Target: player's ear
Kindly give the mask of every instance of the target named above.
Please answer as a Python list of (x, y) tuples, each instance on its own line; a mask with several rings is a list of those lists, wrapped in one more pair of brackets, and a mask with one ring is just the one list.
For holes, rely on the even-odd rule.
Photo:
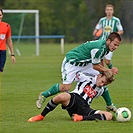
[(109, 39), (107, 39), (106, 43), (109, 44), (111, 43), (111, 40)]
[(102, 74), (98, 74), (98, 78), (101, 78), (103, 75)]

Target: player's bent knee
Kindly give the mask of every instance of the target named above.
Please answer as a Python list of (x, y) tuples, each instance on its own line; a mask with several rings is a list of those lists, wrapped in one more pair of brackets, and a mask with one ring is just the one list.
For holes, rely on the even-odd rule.
[(70, 98), (70, 94), (68, 93), (62, 93), (60, 94), (59, 94), (53, 98), (53, 101), (58, 104), (59, 103), (63, 103), (69, 100)]
[(71, 84), (61, 84), (60, 86), (60, 90), (61, 92), (68, 91), (70, 90), (71, 86)]

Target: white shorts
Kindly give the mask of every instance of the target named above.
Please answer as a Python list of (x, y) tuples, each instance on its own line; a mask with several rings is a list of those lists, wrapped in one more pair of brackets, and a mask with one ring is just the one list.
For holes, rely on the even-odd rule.
[(113, 54), (114, 53), (110, 51), (105, 57), (105, 59), (110, 60), (112, 59)]
[(83, 66), (76, 66), (69, 63), (71, 62), (66, 62), (66, 58), (65, 57), (62, 63), (62, 69), (61, 67), (62, 76), (63, 84), (69, 84), (73, 82), (74, 82), (75, 77), (77, 72), (80, 72), (78, 71), (85, 73), (93, 74), (94, 75), (98, 75), (99, 73), (99, 71), (94, 70), (91, 63), (87, 64), (89, 65)]

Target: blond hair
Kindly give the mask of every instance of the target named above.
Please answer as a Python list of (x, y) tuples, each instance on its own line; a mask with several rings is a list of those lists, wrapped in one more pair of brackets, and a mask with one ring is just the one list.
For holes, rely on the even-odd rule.
[(112, 7), (114, 11), (114, 6), (112, 4), (108, 4), (105, 6), (105, 10), (107, 7)]
[(104, 75), (108, 84), (114, 81), (115, 79), (114, 74), (110, 71), (112, 70), (107, 70), (109, 71), (104, 71), (102, 74), (103, 77)]

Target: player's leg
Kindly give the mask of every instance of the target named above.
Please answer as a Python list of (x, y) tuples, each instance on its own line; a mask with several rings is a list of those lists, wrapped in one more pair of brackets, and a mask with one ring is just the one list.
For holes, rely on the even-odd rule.
[(6, 50), (2, 51), (4, 50), (0, 50), (0, 73), (3, 72), (4, 67), (6, 60)]
[(70, 94), (65, 92), (66, 93), (63, 93), (59, 94), (49, 101), (47, 105), (45, 107), (41, 114), (41, 115), (45, 117), (48, 113), (54, 110), (58, 105), (58, 104), (62, 104), (66, 106), (68, 103), (69, 105), (70, 96), (71, 98)]
[(113, 116), (110, 112), (102, 111), (96, 111), (95, 113), (88, 116), (83, 116), (83, 120), (98, 120), (96, 119), (101, 120), (112, 120)]
[(62, 91), (66, 91), (70, 89), (71, 88), (71, 84), (56, 84), (54, 85), (49, 89), (44, 92), (41, 92), (38, 97), (38, 100), (36, 101), (36, 105), (38, 109), (40, 109), (45, 101), (47, 97), (51, 96), (52, 95), (56, 94), (61, 91), (62, 93)]
[(50, 112), (54, 110), (58, 105), (59, 104), (63, 104), (61, 105), (67, 106), (69, 103), (71, 97), (69, 93), (64, 93), (60, 94), (56, 96), (48, 102), (48, 103), (45, 107), (41, 114), (38, 115), (30, 118), (28, 121), (29, 122), (34, 122), (43, 120), (46, 115)]
[(61, 68), (62, 74), (62, 78), (63, 82), (62, 84), (58, 84), (60, 83), (55, 84), (47, 90), (43, 92), (40, 93), (38, 97), (38, 101), (37, 99), (36, 104), (37, 108), (38, 108), (40, 109), (45, 101), (46, 98), (52, 95), (54, 95), (60, 92), (67, 91), (69, 91), (71, 87), (71, 84), (74, 80), (76, 73), (78, 70), (76, 70), (76, 68), (67, 62), (66, 61), (64, 58), (62, 65), (62, 70)]
[(73, 119), (76, 123), (76, 121), (91, 120), (112, 120), (113, 116), (110, 112), (103, 111), (99, 111), (93, 110), (91, 113), (91, 114), (84, 116), (86, 115), (82, 115), (74, 114)]
[(79, 113), (74, 114), (73, 117), (72, 117), (75, 122), (77, 121), (88, 120), (111, 120), (112, 118), (112, 114), (109, 112), (104, 111), (96, 110), (91, 109), (89, 105), (84, 101), (85, 102), (81, 105), (83, 105), (83, 109), (81, 108), (82, 109), (81, 112), (83, 112), (79, 114)]
[[(98, 111), (97, 115), (98, 114), (101, 114), (105, 116), (106, 120), (112, 120), (113, 116), (112, 113), (105, 111)], [(96, 113), (95, 112), (95, 114), (96, 114)]]
[(40, 93), (38, 97), (38, 100), (36, 101), (36, 105), (38, 109), (40, 109), (45, 101), (47, 97), (51, 96), (52, 95), (57, 94), (59, 91), (59, 83), (55, 84), (47, 90), (43, 92)]
[(88, 109), (86, 112), (85, 108), (89, 108), (88, 104), (87, 103), (81, 96), (76, 93), (70, 93), (71, 97), (68, 105), (67, 106), (63, 105), (62, 104), (62, 109), (68, 110), (67, 111), (70, 117), (74, 116), (72, 115), (75, 114), (84, 115), (88, 115)]

